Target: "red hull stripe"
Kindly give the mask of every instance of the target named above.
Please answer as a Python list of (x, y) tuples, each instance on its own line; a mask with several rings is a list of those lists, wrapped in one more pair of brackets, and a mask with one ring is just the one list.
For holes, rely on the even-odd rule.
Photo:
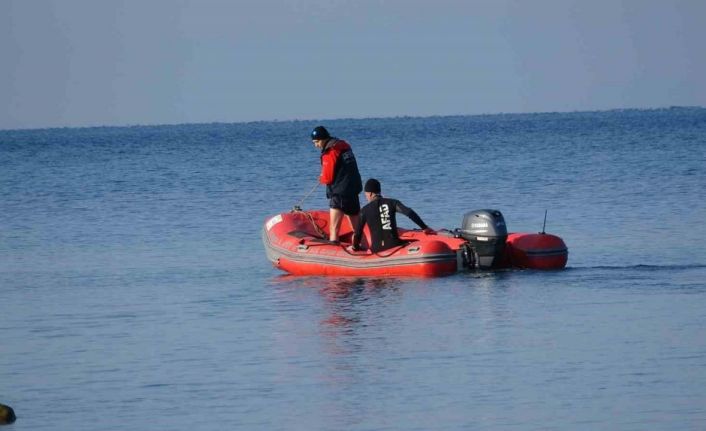
[(523, 250), (523, 252), (530, 256), (535, 257), (546, 256), (563, 255), (568, 253), (568, 249), (564, 248), (559, 249), (541, 250)]

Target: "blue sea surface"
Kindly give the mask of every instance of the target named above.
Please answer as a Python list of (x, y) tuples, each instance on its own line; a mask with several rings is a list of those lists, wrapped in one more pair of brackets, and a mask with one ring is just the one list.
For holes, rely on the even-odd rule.
[[(322, 124), (352, 145), (364, 178), (379, 178), (385, 195), (402, 200), (434, 228), (459, 228), (464, 212), (487, 207), (502, 210), (510, 231), (540, 232), (547, 209), (547, 231), (563, 237), (571, 252), (565, 271), (468, 272), (438, 279), (293, 277), (282, 274), (267, 262), (260, 235), (264, 219), (297, 205), (316, 183), (320, 159), (307, 134), (318, 123), (307, 121), (0, 131), (0, 402), (13, 406), (19, 419), (7, 430), (599, 430), (706, 430), (706, 108), (442, 117), (328, 120)], [(306, 209), (328, 206), (321, 186), (302, 203)], [(413, 227), (402, 215), (400, 226)]]

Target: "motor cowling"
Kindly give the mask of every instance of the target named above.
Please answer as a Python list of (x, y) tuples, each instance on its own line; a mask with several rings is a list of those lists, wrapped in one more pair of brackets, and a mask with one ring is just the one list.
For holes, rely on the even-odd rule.
[(458, 232), (460, 236), (468, 241), (474, 249), (477, 256), (476, 266), (480, 268), (491, 268), (500, 260), (504, 252), (507, 238), (507, 229), (503, 215), (500, 211), (491, 209), (482, 209), (468, 212), (464, 214), (462, 225)]

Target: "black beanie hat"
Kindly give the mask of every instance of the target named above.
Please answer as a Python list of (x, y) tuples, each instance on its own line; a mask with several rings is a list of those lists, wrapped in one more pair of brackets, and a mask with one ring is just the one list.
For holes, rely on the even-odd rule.
[(323, 140), (328, 139), (331, 137), (329, 133), (325, 127), (321, 126), (316, 126), (311, 133), (311, 139), (314, 140)]
[(364, 187), (364, 191), (367, 192), (378, 194), (380, 194), (381, 190), (381, 186), (379, 181), (373, 178), (367, 180)]

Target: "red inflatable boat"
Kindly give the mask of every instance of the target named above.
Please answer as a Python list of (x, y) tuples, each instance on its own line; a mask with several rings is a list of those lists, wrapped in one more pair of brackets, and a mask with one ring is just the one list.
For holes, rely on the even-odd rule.
[[(340, 244), (328, 243), (329, 211), (296, 209), (290, 212), (278, 214), (266, 220), (262, 232), (264, 244), (268, 258), (275, 267), (294, 275), (377, 276), (406, 276), (431, 277), (448, 275), (462, 270), (516, 268), (543, 269), (560, 269), (565, 267), (568, 256), (568, 250), (563, 240), (557, 236), (544, 233), (507, 233), (502, 214), (496, 210), (480, 210), (469, 212), (464, 216), (463, 227), (453, 231), (443, 230), (433, 234), (426, 234), (417, 230), (398, 229), (400, 238), (405, 241), (404, 245), (377, 253), (366, 251), (351, 251), (347, 249), (352, 240), (353, 230), (345, 216), (339, 231)], [(369, 234), (366, 225), (362, 246), (367, 249)]]

